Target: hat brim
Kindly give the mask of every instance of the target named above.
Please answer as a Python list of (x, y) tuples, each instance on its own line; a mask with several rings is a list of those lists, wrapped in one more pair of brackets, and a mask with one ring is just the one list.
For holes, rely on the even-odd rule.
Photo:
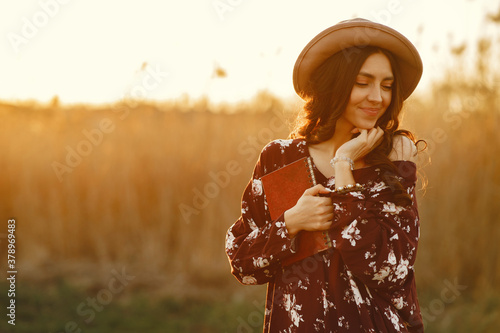
[(422, 61), (418, 52), (413, 44), (404, 36), (390, 27), (363, 19), (355, 19), (341, 22), (321, 32), (309, 42), (300, 54), (295, 64), (293, 72), (293, 82), (295, 90), (301, 98), (307, 99), (311, 93), (309, 85), (311, 75), (320, 65), (335, 53), (344, 52), (346, 57), (352, 56), (347, 49), (355, 46), (360, 47), (371, 45), (386, 49), (396, 57), (401, 73), (402, 96), (406, 100), (416, 88), (421, 77), (423, 69)]

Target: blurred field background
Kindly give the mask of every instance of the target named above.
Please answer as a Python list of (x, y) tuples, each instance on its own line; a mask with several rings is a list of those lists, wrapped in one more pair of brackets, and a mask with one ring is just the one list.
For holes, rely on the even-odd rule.
[[(261, 149), (271, 139), (287, 137), (293, 119), (301, 104), (296, 101), (283, 101), (263, 91), (252, 100), (238, 104), (212, 104), (209, 99), (193, 100), (187, 98), (165, 103), (120, 103), (113, 105), (60, 105), (56, 97), (49, 105), (26, 102), (0, 104), (0, 216), (3, 220), (0, 257), (6, 258), (7, 218), (16, 218), (17, 260), (17, 326), (7, 325), (4, 314), (0, 326), (2, 332), (191, 332), (261, 332), (265, 287), (241, 287), (230, 273), (224, 250), (225, 231), (239, 216), (241, 195)], [(460, 48), (452, 51), (453, 65), (443, 81), (435, 83), (431, 93), (413, 96), (406, 105), (403, 125), (429, 144), (421, 159), (421, 179), (426, 179), (428, 185), (418, 193), (422, 230), (416, 267), (418, 289), (427, 332), (497, 332), (500, 325), (500, 133), (500, 73), (491, 70), (498, 60), (490, 52), (495, 41), (483, 39), (479, 43), (474, 77), (456, 70), (464, 61)], [(109, 283), (117, 273), (125, 272), (129, 279), (122, 290), (114, 292)], [(1, 282), (0, 301), (5, 312), (8, 284)], [(68, 159), (73, 166), (55, 171), (65, 164), (69, 151), (84, 152)], [(5, 259), (0, 260), (1, 277), (7, 271)], [(88, 301), (98, 299), (94, 308)]]

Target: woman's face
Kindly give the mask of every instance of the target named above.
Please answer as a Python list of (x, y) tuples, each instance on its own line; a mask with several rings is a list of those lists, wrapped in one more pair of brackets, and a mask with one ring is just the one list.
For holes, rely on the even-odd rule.
[(349, 102), (342, 116), (343, 120), (346, 120), (353, 128), (370, 129), (374, 127), (377, 121), (384, 113), (390, 104), (392, 96), (392, 86), (394, 79), (390, 63), (387, 57), (381, 53), (374, 53), (367, 58), (363, 64), (356, 78), (355, 84), (352, 89)]

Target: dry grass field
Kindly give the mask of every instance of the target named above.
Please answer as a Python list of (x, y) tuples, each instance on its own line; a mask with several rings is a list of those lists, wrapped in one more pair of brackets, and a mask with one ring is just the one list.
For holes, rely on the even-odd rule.
[[(239, 286), (231, 276), (224, 250), (225, 231), (239, 216), (240, 198), (261, 149), (271, 139), (286, 137), (299, 104), (279, 100), (262, 92), (254, 100), (236, 105), (213, 105), (206, 100), (192, 101), (188, 99), (159, 104), (121, 104), (101, 106), (60, 106), (57, 102), (44, 106), (27, 103), (0, 105), (0, 217), (3, 221), (0, 272), (6, 272), (6, 247), (7, 219), (16, 218), (17, 262), (20, 283), (33, 284), (48, 290), (53, 283), (63, 280), (91, 295), (98, 294), (114, 272), (125, 270), (132, 277), (124, 290), (127, 295), (142, 292), (157, 297), (216, 299), (255, 302), (264, 298), (263, 289)], [(446, 81), (436, 84), (431, 95), (413, 97), (407, 103), (403, 125), (429, 144), (421, 159), (421, 179), (426, 179), (428, 185), (418, 193), (422, 228), (416, 271), (421, 303), (429, 332), (458, 332), (458, 326), (465, 332), (491, 331), (500, 324), (500, 141), (500, 82), (497, 77), (479, 76), (473, 80), (453, 77), (451, 73)], [(76, 309), (78, 303), (68, 305)]]

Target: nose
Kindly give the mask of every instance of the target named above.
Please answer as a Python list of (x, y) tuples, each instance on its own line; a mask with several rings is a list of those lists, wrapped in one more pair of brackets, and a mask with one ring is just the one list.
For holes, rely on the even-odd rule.
[(381, 103), (382, 101), (381, 90), (380, 86), (376, 85), (373, 85), (371, 88), (367, 97), (368, 101), (372, 102), (373, 103)]

